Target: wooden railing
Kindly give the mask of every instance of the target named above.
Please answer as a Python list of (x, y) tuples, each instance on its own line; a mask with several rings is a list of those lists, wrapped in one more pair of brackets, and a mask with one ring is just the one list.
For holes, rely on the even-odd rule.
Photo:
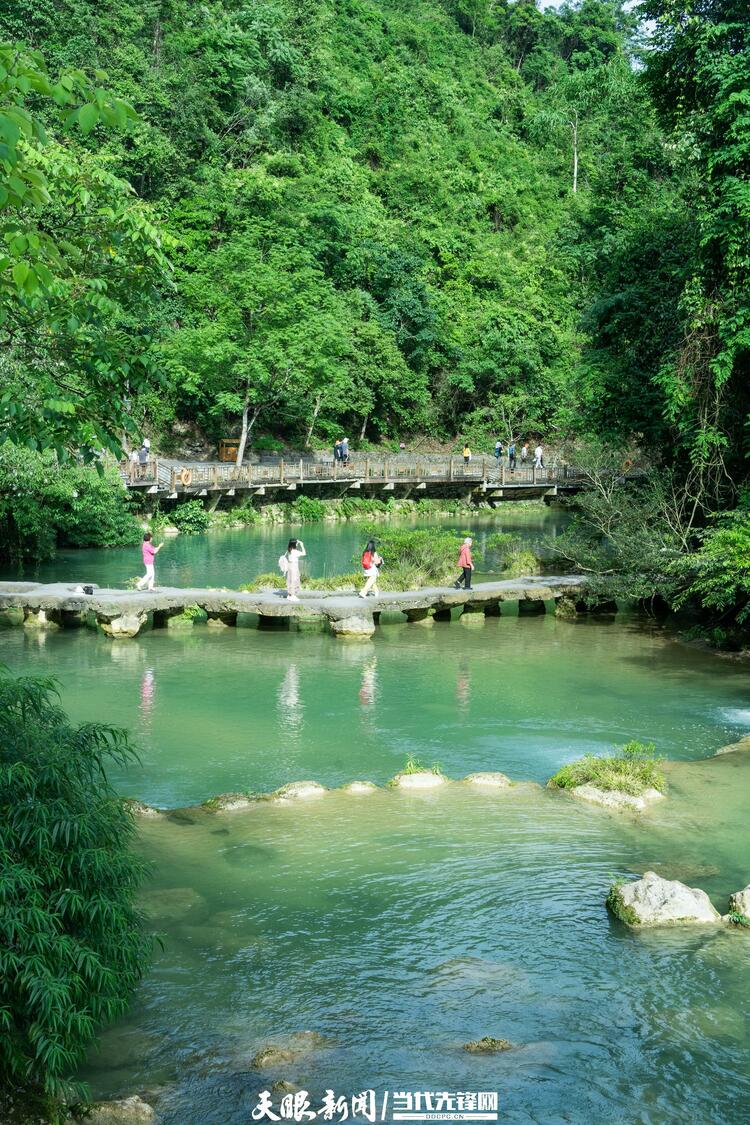
[(119, 466), (124, 480), (129, 487), (154, 487), (172, 492), (218, 489), (262, 487), (266, 485), (282, 486), (336, 482), (389, 485), (406, 484), (418, 485), (464, 483), (492, 488), (500, 486), (542, 486), (575, 482), (581, 475), (572, 467), (555, 463), (547, 467), (537, 468), (527, 464), (511, 470), (505, 460), (498, 465), (492, 457), (474, 458), (467, 465), (459, 455), (440, 460), (356, 455), (347, 463), (291, 459), (240, 465), (218, 462), (188, 462), (151, 458), (144, 464), (124, 462)]

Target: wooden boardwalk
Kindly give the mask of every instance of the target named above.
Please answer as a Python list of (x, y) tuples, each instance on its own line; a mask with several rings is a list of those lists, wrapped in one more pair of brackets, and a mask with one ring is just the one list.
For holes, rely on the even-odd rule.
[(355, 454), (347, 464), (301, 458), (272, 460), (239, 466), (222, 462), (193, 462), (153, 457), (144, 466), (123, 461), (119, 468), (128, 488), (143, 491), (162, 499), (233, 496), (240, 492), (271, 497), (277, 501), (294, 499), (294, 493), (306, 492), (319, 496), (340, 497), (354, 492), (383, 497), (390, 493), (405, 497), (480, 495), (488, 499), (509, 500), (576, 491), (584, 485), (583, 475), (570, 466), (556, 463), (544, 468), (519, 464), (512, 472), (505, 457), (498, 465), (494, 457), (477, 457), (466, 466), (461, 456), (440, 458), (390, 457)]
[(288, 601), (282, 591), (269, 590), (253, 593), (216, 589), (159, 588), (149, 593), (93, 587), (89, 596), (70, 584), (0, 583), (0, 623), (31, 628), (68, 628), (88, 625), (100, 628), (110, 637), (132, 637), (148, 627), (169, 627), (171, 622), (190, 628), (190, 620), (184, 617), (186, 608), (198, 606), (207, 616), (209, 626), (236, 626), (239, 615), (255, 614), (259, 627), (287, 626), (291, 623), (326, 626), (337, 636), (367, 637), (373, 634), (382, 614), (403, 614), (411, 624), (451, 620), (459, 614), (481, 620), (483, 616), (498, 616), (504, 602), (517, 601), (520, 613), (545, 612), (546, 604), (566, 599), (567, 608), (583, 612), (589, 608), (582, 601), (586, 579), (576, 576), (558, 577), (531, 577), (481, 583), (468, 591), (451, 587), (431, 587), (409, 592), (387, 593), (365, 599), (355, 596), (303, 591), (299, 602)]

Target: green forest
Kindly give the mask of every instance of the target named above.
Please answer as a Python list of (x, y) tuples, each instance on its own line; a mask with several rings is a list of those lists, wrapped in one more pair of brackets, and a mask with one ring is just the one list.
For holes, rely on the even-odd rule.
[[(750, 49), (743, 0), (646, 0), (634, 8), (614, 0), (589, 0), (541, 10), (533, 0), (341, 0), (211, 0), (197, 7), (186, 0), (13, 0), (0, 12), (0, 150), (4, 231), (0, 437), (60, 459), (122, 449), (147, 431), (167, 454), (188, 431), (214, 445), (220, 435), (243, 433), (249, 449), (326, 445), (345, 431), (360, 448), (430, 436), (443, 441), (535, 433), (554, 443), (579, 442), (606, 458), (629, 450), (662, 473), (661, 495), (636, 498), (651, 511), (674, 513), (678, 529), (662, 518), (654, 542), (668, 532), (670, 560), (719, 531), (749, 542), (745, 487), (750, 436), (750, 231)], [(602, 530), (596, 517), (566, 548), (578, 563)], [(20, 470), (6, 444), (0, 465), (5, 496)], [(649, 523), (640, 510), (628, 517), (635, 528)]]

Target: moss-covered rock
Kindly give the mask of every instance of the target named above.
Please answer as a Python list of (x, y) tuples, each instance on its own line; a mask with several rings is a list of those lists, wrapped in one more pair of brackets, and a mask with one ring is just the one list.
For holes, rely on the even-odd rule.
[(464, 1050), (471, 1053), (484, 1053), (489, 1054), (502, 1052), (512, 1048), (513, 1044), (506, 1039), (486, 1036), (481, 1039), (465, 1043), (463, 1047)]

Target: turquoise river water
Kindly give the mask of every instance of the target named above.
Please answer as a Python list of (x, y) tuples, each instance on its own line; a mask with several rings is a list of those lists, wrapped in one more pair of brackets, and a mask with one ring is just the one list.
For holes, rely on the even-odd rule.
[[(143, 902), (165, 940), (127, 1018), (105, 1033), (83, 1074), (99, 1097), (138, 1092), (158, 1106), (164, 1125), (232, 1125), (249, 1122), (259, 1091), (282, 1079), (308, 1090), (313, 1102), (328, 1088), (347, 1098), (364, 1089), (497, 1091), (500, 1122), (730, 1122), (747, 1120), (750, 1103), (750, 934), (734, 927), (630, 932), (609, 917), (603, 902), (613, 877), (653, 870), (704, 888), (723, 912), (728, 894), (750, 883), (750, 754), (709, 755), (750, 730), (747, 667), (680, 644), (671, 630), (621, 615), (614, 622), (507, 616), (478, 624), (384, 625), (369, 642), (347, 643), (321, 633), (195, 628), (188, 634), (164, 630), (115, 643), (86, 630), (41, 634), (11, 628), (0, 633), (0, 658), (14, 670), (56, 674), (64, 703), (75, 719), (103, 719), (130, 727), (141, 750), (141, 765), (112, 776), (119, 791), (178, 812), (141, 823), (141, 846), (155, 867)], [(226, 790), (268, 791), (288, 781), (312, 778), (332, 788), (358, 777), (383, 785), (412, 754), (456, 779), (476, 770), (502, 770), (514, 780), (543, 783), (564, 761), (634, 738), (654, 742), (668, 761), (669, 797), (640, 818), (610, 814), (530, 784), (486, 793), (457, 782), (420, 794), (384, 788), (364, 797), (338, 792), (297, 804), (260, 803), (248, 812), (217, 814), (185, 808)], [(222, 555), (224, 570), (258, 556), (266, 531), (174, 542), (185, 553), (181, 581), (196, 582)], [(249, 1065), (258, 1049), (303, 1031), (322, 1035), (315, 1050), (297, 1048), (277, 1067), (263, 1072)], [(344, 525), (302, 532), (334, 565), (358, 543), (357, 529)], [(486, 1035), (508, 1038), (515, 1046), (501, 1055), (468, 1055), (461, 1045)], [(88, 554), (87, 577), (101, 582), (114, 553)], [(278, 555), (278, 528), (267, 549)]]

